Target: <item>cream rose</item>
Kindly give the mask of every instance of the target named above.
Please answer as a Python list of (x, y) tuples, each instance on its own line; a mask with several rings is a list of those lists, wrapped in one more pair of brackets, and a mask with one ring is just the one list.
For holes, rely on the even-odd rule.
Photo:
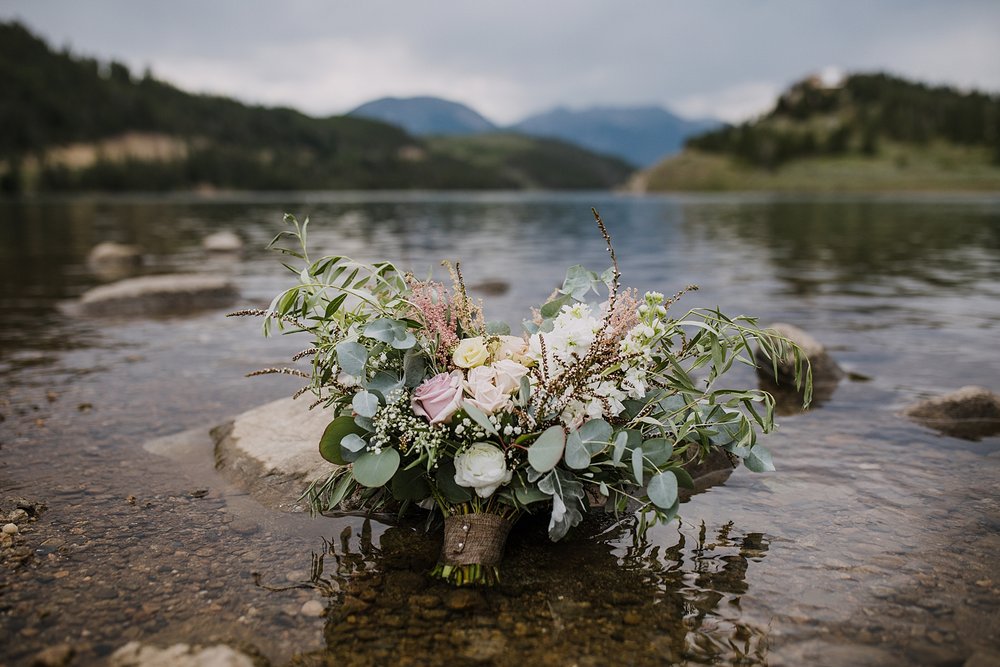
[(527, 350), (527, 342), (524, 338), (516, 336), (505, 335), (498, 336), (499, 342), (493, 354), (494, 361), (503, 360), (512, 360), (520, 362), (524, 357), (524, 355)]
[(509, 396), (499, 389), (495, 382), (497, 376), (496, 372), (492, 367), (480, 366), (469, 371), (468, 378), (465, 383), (465, 389), (470, 398), (466, 398), (464, 402), (473, 404), (488, 415), (496, 413), (509, 405)]
[(472, 445), (467, 449), (455, 456), (454, 461), (456, 471), (454, 479), (455, 483), (463, 487), (474, 488), (477, 495), (482, 498), (486, 498), (493, 494), (501, 485), (509, 483), (512, 478), (512, 472), (506, 468), (505, 460), (503, 451), (491, 444), (479, 442)]
[(504, 393), (510, 395), (514, 394), (519, 390), (521, 378), (525, 376), (528, 372), (528, 368), (521, 364), (515, 361), (507, 359), (499, 360), (490, 365), (495, 373), (494, 384)]
[(483, 365), (489, 360), (489, 352), (485, 344), (483, 336), (462, 339), (453, 352), (453, 361), (457, 367), (468, 369)]

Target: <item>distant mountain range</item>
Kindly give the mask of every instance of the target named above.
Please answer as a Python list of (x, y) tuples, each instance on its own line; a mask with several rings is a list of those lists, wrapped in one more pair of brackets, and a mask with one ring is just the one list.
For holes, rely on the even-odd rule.
[(596, 107), (577, 111), (561, 108), (527, 118), (509, 128), (524, 134), (562, 139), (600, 153), (619, 157), (634, 165), (642, 167), (649, 166), (670, 155), (679, 152), (687, 138), (722, 126), (719, 121), (707, 119), (697, 120), (686, 120), (660, 107)]
[(366, 103), (351, 111), (348, 115), (376, 120), (400, 127), (415, 136), (441, 135), (465, 135), (496, 131), (497, 126), (469, 107), (462, 104), (434, 97), (423, 96), (407, 98), (386, 97)]
[[(562, 140), (601, 154), (617, 157), (635, 166), (645, 167), (679, 151), (688, 137), (721, 127), (721, 122), (709, 119), (686, 120), (660, 107), (597, 107), (579, 110), (560, 108), (532, 116), (505, 128), (505, 132)], [(414, 97), (410, 98), (384, 98), (367, 103), (349, 112), (350, 116), (369, 118), (395, 125), (416, 136), (446, 136), (480, 134), (498, 131), (499, 127), (471, 108), (463, 104), (434, 97)]]

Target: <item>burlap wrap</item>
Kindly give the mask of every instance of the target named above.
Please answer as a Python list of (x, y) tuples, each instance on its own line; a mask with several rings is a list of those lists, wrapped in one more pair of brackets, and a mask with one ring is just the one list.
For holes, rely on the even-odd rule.
[(501, 560), (505, 544), (512, 522), (497, 515), (484, 513), (447, 516), (444, 521), (444, 536), (440, 559), (441, 563), (454, 566), (475, 564), (484, 565), (498, 565)]

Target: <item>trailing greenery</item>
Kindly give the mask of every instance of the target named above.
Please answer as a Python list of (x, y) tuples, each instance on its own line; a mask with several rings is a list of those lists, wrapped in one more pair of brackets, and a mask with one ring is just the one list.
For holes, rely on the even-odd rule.
[[(190, 94), (155, 78), (149, 71), (138, 75), (119, 62), (109, 63), (54, 50), (19, 23), (0, 23), (0, 127), (0, 190), (11, 192), (66, 190), (166, 190), (199, 187), (244, 189), (495, 188), (542, 187), (589, 188), (614, 186), (624, 181), (629, 171), (618, 161), (553, 142), (533, 141), (533, 157), (545, 170), (525, 168), (522, 150), (509, 153), (509, 159), (490, 164), (469, 159), (443, 141), (432, 146), (391, 125), (355, 117), (313, 118), (292, 109), (247, 105), (226, 97)], [(78, 148), (74, 160), (59, 153), (69, 145)], [(159, 142), (171, 148), (165, 153), (149, 147)]]

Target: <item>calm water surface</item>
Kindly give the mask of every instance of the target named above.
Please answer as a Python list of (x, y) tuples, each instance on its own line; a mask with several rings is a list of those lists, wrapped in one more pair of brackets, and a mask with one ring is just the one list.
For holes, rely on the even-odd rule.
[[(254, 647), (278, 664), (579, 664), (960, 665), (972, 657), (988, 665), (1000, 652), (1000, 437), (972, 443), (934, 434), (898, 416), (902, 405), (972, 383), (1000, 389), (1000, 196), (775, 198), (766, 196), (636, 198), (607, 195), (455, 195), (314, 193), (207, 199), (143, 197), (0, 203), (0, 506), (8, 514), (20, 497), (48, 507), (4, 556), (0, 576), (0, 663), (26, 664), (39, 649), (66, 641), (76, 648), (80, 664), (93, 663), (133, 638), (154, 643), (226, 641)], [(258, 322), (225, 319), (220, 311), (156, 320), (77, 319), (61, 307), (101, 281), (85, 265), (89, 248), (106, 239), (143, 246), (146, 272), (208, 271), (233, 277), (247, 306), (261, 304), (289, 284), (277, 257), (264, 250), (286, 211), (309, 218), (314, 251), (391, 260), (422, 275), (446, 258), (462, 260), (468, 284), (506, 283), (506, 293), (486, 297), (487, 317), (517, 322), (552, 291), (572, 263), (603, 269), (607, 257), (588, 207), (599, 207), (615, 240), (627, 285), (670, 292), (696, 282), (701, 288), (680, 305), (710, 305), (801, 326), (825, 343), (842, 365), (867, 380), (846, 381), (816, 409), (786, 416), (769, 443), (780, 471), (763, 476), (741, 471), (683, 506), (681, 523), (653, 529), (644, 543), (633, 539), (629, 522), (591, 521), (564, 544), (547, 545), (539, 528), (527, 522), (509, 543), (504, 586), (489, 592), (454, 592), (423, 577), (435, 555), (434, 538), (409, 525), (283, 514), (261, 508), (206, 470), (197, 476), (142, 450), (150, 438), (223, 421), (235, 413), (293, 392), (299, 386), (288, 378), (244, 379), (246, 371), (285, 363), (303, 341), (260, 338)], [(203, 235), (233, 229), (248, 243), (241, 260), (206, 257), (200, 246)], [(301, 604), (315, 598), (328, 607), (326, 619), (303, 616)], [(753, 383), (745, 372), (732, 381)]]

